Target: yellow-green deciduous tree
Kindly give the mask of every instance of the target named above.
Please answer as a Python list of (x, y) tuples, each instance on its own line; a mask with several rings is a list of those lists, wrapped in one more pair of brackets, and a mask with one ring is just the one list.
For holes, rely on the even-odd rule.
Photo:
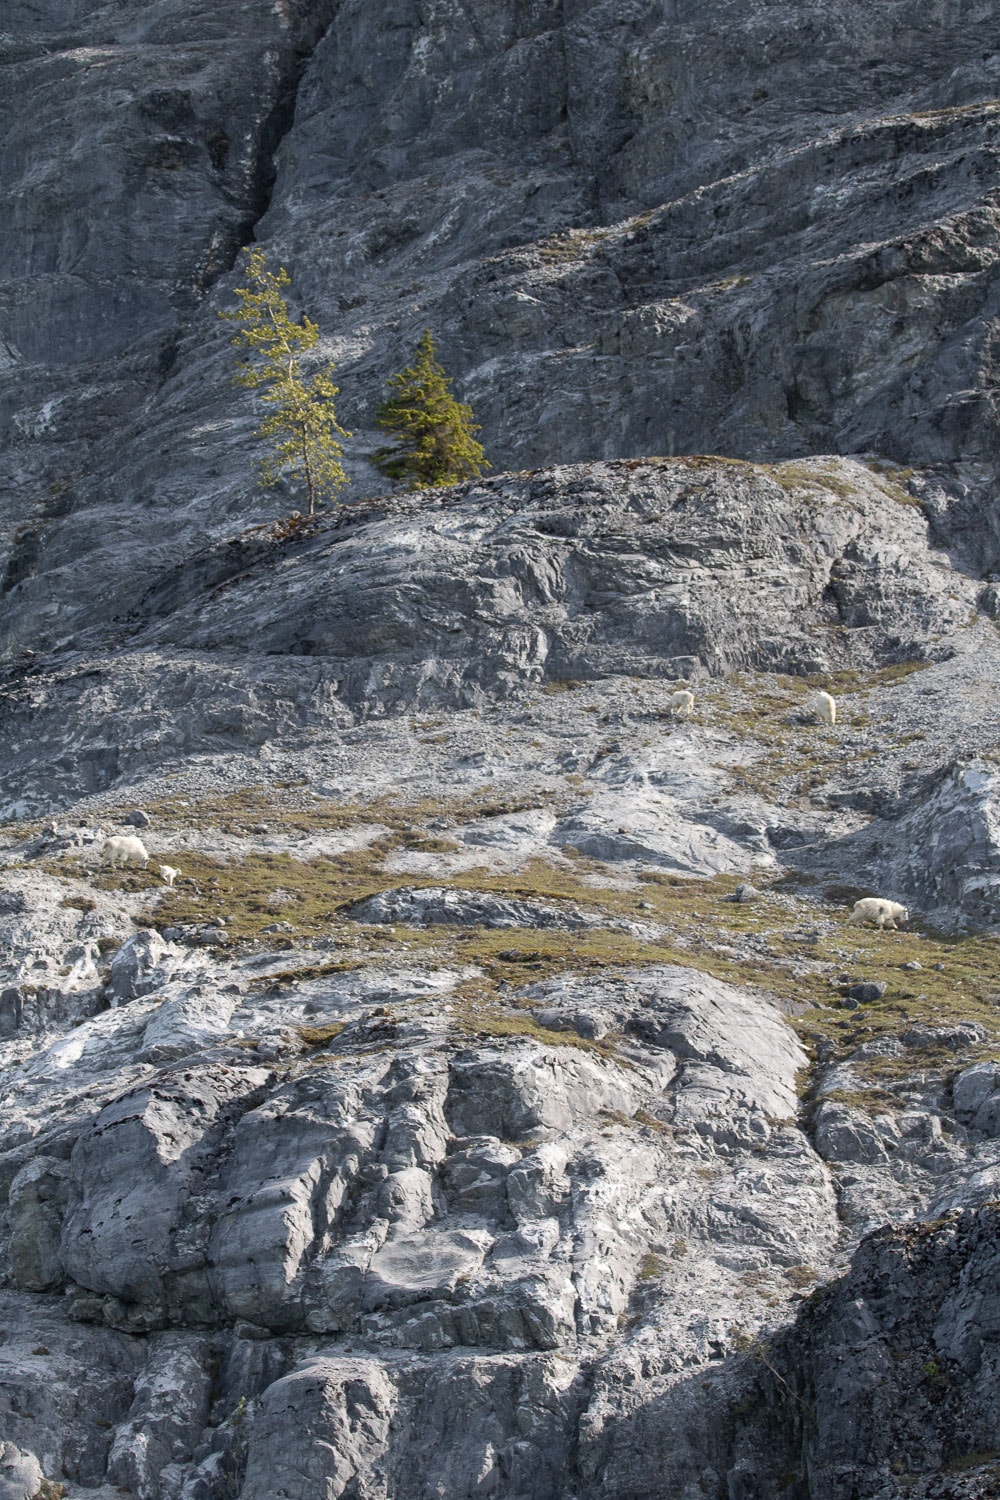
[(286, 269), (268, 270), (264, 249), (257, 247), (248, 253), (245, 268), (247, 284), (233, 289), (240, 305), (236, 310), (220, 312), (220, 318), (240, 324), (232, 342), (248, 356), (240, 362), (234, 383), (255, 393), (270, 408), (254, 435), (270, 445), (270, 451), (258, 466), (263, 484), (274, 485), (285, 472), (301, 477), (307, 490), (309, 515), (313, 514), (324, 499), (332, 499), (348, 481), (340, 462), (344, 450), (338, 438), (351, 436), (337, 422), (334, 403), (339, 390), (332, 381), (333, 365), (323, 367), (309, 378), (303, 373), (303, 357), (317, 347), (320, 329), (305, 316), (297, 323), (290, 314), (282, 291), (291, 283)]
[(378, 470), (392, 480), (405, 482), (409, 490), (450, 485), (478, 476), (489, 467), (483, 448), (473, 435), (482, 429), (474, 422), (472, 407), (457, 400), (451, 392), (451, 382), (436, 357), (436, 345), (429, 329), (422, 335), (413, 365), (390, 377), (388, 384), (392, 393), (379, 407), (375, 416), (379, 426), (395, 438), (395, 446), (377, 449), (372, 460)]

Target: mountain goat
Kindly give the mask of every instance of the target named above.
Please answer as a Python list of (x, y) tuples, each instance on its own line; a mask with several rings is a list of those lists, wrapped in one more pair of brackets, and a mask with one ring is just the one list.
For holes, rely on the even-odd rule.
[(114, 836), (106, 839), (102, 847), (101, 864), (109, 864), (113, 867), (135, 865), (143, 869), (147, 866), (150, 856), (141, 840), (135, 836)]
[(692, 718), (694, 703), (694, 694), (688, 690), (679, 690), (672, 693), (668, 699), (668, 707), (675, 718)]
[(837, 713), (836, 702), (832, 695), (827, 692), (820, 690), (815, 693), (812, 702), (813, 711), (818, 719), (823, 723), (831, 727), (835, 725)]
[(173, 887), (175, 881), (181, 874), (181, 870), (165, 864), (158, 867), (158, 873), (161, 880), (169, 887)]
[(847, 921), (847, 925), (860, 925), (871, 923), (883, 931), (887, 926), (892, 930), (896, 930), (897, 921), (906, 922), (909, 916), (908, 909), (899, 903), (883, 898), (868, 897), (857, 900)]

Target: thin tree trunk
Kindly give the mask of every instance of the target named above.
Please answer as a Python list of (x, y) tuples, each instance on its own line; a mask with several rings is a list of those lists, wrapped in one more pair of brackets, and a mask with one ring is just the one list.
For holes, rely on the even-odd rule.
[(309, 515), (313, 516), (315, 512), (315, 488), (305, 426), (300, 427), (303, 462), (306, 479), (309, 502)]

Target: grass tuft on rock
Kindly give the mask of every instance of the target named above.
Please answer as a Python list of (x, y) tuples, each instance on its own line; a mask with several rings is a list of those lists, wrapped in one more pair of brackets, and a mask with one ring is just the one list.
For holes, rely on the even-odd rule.
[[(450, 830), (469, 820), (546, 804), (544, 793), (503, 800), (490, 788), (454, 803), (388, 800), (347, 805), (315, 800), (299, 786), (265, 793), (260, 788), (180, 810), (193, 827), (206, 828), (219, 815), (234, 827), (257, 821), (308, 835), (318, 827), (376, 826), (385, 830), (368, 846), (329, 857), (297, 857), (293, 852), (264, 849), (229, 859), (188, 850), (182, 855), (186, 883), (164, 888), (147, 872), (88, 872), (68, 858), (53, 863), (52, 872), (67, 881), (67, 898), (78, 904), (84, 877), (99, 888), (156, 894), (135, 920), (158, 927), (210, 926), (223, 918), (231, 946), (243, 948), (315, 946), (342, 950), (337, 960), (290, 963), (281, 974), (260, 977), (260, 984), (294, 986), (371, 963), (398, 965), (426, 960), (478, 973), (478, 999), (463, 998), (459, 1025), (478, 1034), (536, 1036), (555, 1045), (603, 1049), (572, 1033), (548, 1032), (510, 1002), (510, 993), (553, 975), (673, 965), (699, 970), (736, 986), (761, 991), (785, 1009), (815, 1063), (846, 1058), (866, 1040), (903, 1036), (917, 1026), (943, 1026), (974, 1020), (992, 1041), (1000, 1029), (1000, 944), (990, 935), (954, 938), (928, 931), (880, 932), (843, 925), (855, 895), (854, 889), (753, 876), (763, 895), (756, 902), (732, 902), (737, 875), (699, 880), (648, 868), (635, 879), (586, 857), (528, 860), (515, 872), (495, 874), (482, 867), (449, 873)], [(437, 885), (532, 900), (596, 916), (599, 924), (585, 929), (361, 925), (346, 914), (362, 898), (402, 884)], [(888, 1089), (914, 1068), (944, 1074), (955, 1062), (949, 1048), (907, 1049), (903, 1058), (872, 1058), (856, 1069), (864, 1089)], [(801, 705), (809, 683), (779, 680), (750, 728), (766, 744), (782, 711)], [(418, 878), (385, 868), (402, 848), (441, 853), (441, 868)], [(850, 1011), (841, 1005), (841, 991), (858, 980), (881, 980), (888, 986), (882, 999)], [(825, 756), (824, 729), (793, 731), (786, 754)], [(866, 681), (896, 682), (923, 664), (911, 663), (872, 674)]]

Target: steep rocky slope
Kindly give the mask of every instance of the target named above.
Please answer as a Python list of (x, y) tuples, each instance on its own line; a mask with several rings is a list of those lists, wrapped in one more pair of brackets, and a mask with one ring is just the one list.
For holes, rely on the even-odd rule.
[[(252, 492), (245, 404), (229, 386), (227, 335), (216, 319), (238, 242), (252, 231), (293, 272), (295, 296), (320, 324), (343, 375), (343, 415), (356, 431), (357, 494), (371, 493), (373, 476), (361, 459), (381, 383), (428, 322), (477, 411), (496, 467), (707, 450), (769, 461), (822, 452), (880, 453), (908, 466), (936, 466), (927, 479), (944, 535), (955, 536), (979, 569), (997, 566), (998, 525), (990, 496), (996, 440), (992, 400), (996, 66), (993, 5), (837, 5), (679, 4), (487, 5), (253, 4), (222, 20), (214, 7), (164, 0), (146, 7), (9, 6), (3, 45), (11, 124), (4, 174), (20, 205), (5, 234), (3, 318), (10, 538), (4, 638), (31, 649), (66, 638), (65, 608), (81, 603), (81, 554), (98, 582), (88, 612), (100, 620), (134, 602), (149, 573), (202, 540), (282, 508)], [(132, 543), (140, 515), (146, 564), (137, 571)]]
[[(2, 173), (11, 206), (0, 249), (3, 454), (0, 704), (0, 1499), (692, 1500), (984, 1500), (996, 1490), (996, 1198), (1000, 1192), (1000, 868), (995, 323), (996, 3), (761, 5), (756, 0), (245, 3), (13, 1), (0, 20)], [(280, 523), (297, 496), (254, 489), (248, 409), (219, 320), (251, 235), (281, 264), (339, 366), (356, 504), (295, 530)], [(428, 323), (480, 420), (497, 473), (446, 493), (386, 496), (365, 460), (380, 385)], [(873, 891), (909, 904), (901, 932), (845, 926), (853, 899)], [(145, 871), (99, 864), (107, 833), (140, 833), (153, 857)], [(815, 687), (837, 695), (835, 727), (812, 712)], [(690, 720), (670, 704), (680, 684), (696, 693)]]
[[(120, 791), (81, 802), (51, 830), (12, 825), (4, 841), (3, 1131), (5, 1342), (0, 1372), (4, 1440), (72, 1495), (105, 1494), (105, 1481), (137, 1496), (388, 1494), (629, 1495), (841, 1493), (901, 1494), (891, 1476), (986, 1462), (990, 1383), (981, 1363), (951, 1353), (966, 1314), (943, 1309), (889, 1389), (872, 1451), (854, 1450), (868, 1376), (828, 1393), (823, 1359), (858, 1336), (851, 1323), (788, 1325), (799, 1300), (842, 1270), (860, 1236), (886, 1222), (973, 1210), (997, 1194), (996, 937), (936, 938), (922, 915), (907, 934), (844, 928), (845, 889), (796, 882), (800, 854), (898, 825), (837, 804), (837, 784), (877, 742), (882, 796), (893, 801), (926, 690), (983, 661), (979, 651), (904, 674), (892, 668), (841, 696), (842, 729), (811, 724), (797, 679), (747, 676), (699, 694), (696, 721), (671, 720), (665, 684), (620, 678), (525, 692), (514, 711), (449, 710), (322, 734), (312, 747), (270, 749), (254, 767), (225, 753), (144, 781), (148, 848), (184, 873), (172, 891), (149, 873), (100, 872), (96, 823), (128, 829)], [(895, 1403), (912, 1399), (911, 1380), (960, 1404), (968, 1386), (983, 1415), (916, 1448), (888, 1437)], [(962, 1243), (945, 1254), (939, 1301), (967, 1279)]]

